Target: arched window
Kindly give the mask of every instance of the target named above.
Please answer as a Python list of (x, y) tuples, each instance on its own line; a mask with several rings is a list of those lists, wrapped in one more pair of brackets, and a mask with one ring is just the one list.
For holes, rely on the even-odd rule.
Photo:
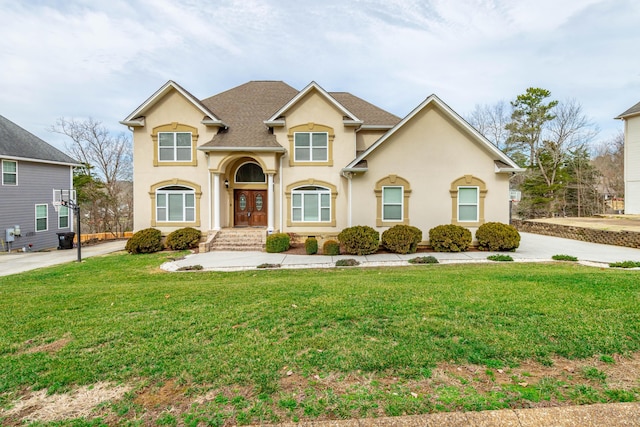
[(192, 188), (181, 186), (167, 186), (156, 189), (156, 220), (159, 222), (194, 222), (196, 213), (195, 190)]
[(235, 177), (235, 183), (266, 183), (266, 178), (261, 166), (256, 163), (252, 162), (247, 162), (242, 165), (237, 169)]

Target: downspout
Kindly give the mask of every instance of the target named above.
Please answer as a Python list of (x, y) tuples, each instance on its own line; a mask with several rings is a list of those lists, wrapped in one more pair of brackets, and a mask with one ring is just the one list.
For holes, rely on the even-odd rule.
[(207, 152), (207, 159), (208, 181), (208, 188), (207, 197), (209, 201), (208, 216), (208, 231), (212, 229), (212, 213), (213, 209), (212, 190), (212, 174), (210, 168), (210, 157)]
[(348, 181), (348, 195), (347, 193), (348, 201), (348, 211), (347, 226), (350, 227), (352, 226), (352, 179), (353, 175), (351, 172), (347, 172), (343, 171), (342, 174)]
[(283, 203), (284, 193), (283, 182), (284, 182), (282, 174), (283, 167), (282, 166), (282, 160), (284, 156), (280, 156), (279, 159), (279, 184), (280, 190), (279, 205), (279, 221), (280, 225), (279, 228), (279, 232), (283, 232)]

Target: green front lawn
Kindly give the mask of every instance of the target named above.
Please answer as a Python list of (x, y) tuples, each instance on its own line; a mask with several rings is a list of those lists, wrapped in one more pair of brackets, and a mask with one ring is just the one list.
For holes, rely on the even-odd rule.
[[(98, 409), (90, 425), (151, 423), (162, 424), (212, 425), (394, 415), (458, 409), (471, 410), (528, 406), (540, 401), (580, 403), (638, 400), (640, 383), (622, 388), (608, 383), (604, 368), (564, 376), (553, 370), (560, 358), (610, 361), (613, 366), (640, 349), (640, 276), (638, 272), (585, 267), (573, 264), (494, 264), (430, 265), (394, 268), (295, 270), (262, 270), (231, 273), (198, 272), (164, 273), (157, 268), (170, 254), (148, 255), (119, 254), (8, 277), (0, 277), (0, 407), (10, 408), (17, 397), (42, 388), (53, 394), (104, 381), (134, 387), (125, 397)], [(174, 401), (163, 402), (140, 398), (161, 390), (170, 383)], [(532, 365), (551, 370), (538, 378), (521, 367)], [(456, 368), (475, 369), (474, 376), (456, 375)]]

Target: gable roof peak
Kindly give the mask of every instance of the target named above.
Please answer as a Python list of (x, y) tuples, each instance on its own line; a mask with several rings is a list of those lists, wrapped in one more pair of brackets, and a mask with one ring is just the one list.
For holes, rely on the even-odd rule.
[(144, 117), (148, 110), (158, 102), (173, 89), (182, 95), (186, 99), (196, 108), (202, 112), (204, 117), (202, 123), (208, 126), (226, 127), (226, 125), (221, 119), (217, 117), (197, 98), (173, 80), (169, 80), (135, 110), (119, 123), (124, 125), (136, 127), (144, 126)]
[(452, 120), (465, 130), (479, 143), (497, 159), (510, 166), (509, 171), (518, 171), (522, 170), (517, 164), (479, 132), (435, 94), (431, 94), (396, 125), (382, 136), (380, 138), (345, 167), (345, 170), (353, 169), (371, 153), (386, 141), (415, 116), (430, 105), (434, 105), (448, 116)]
[(340, 111), (347, 119), (344, 120), (345, 124), (362, 124), (362, 120), (358, 119), (355, 115), (333, 97), (330, 93), (325, 90), (315, 81), (311, 81), (307, 86), (300, 91), (291, 100), (264, 122), (268, 126), (281, 126), (285, 124), (281, 118), (291, 107), (297, 103), (304, 97), (313, 90), (315, 90), (319, 93)]

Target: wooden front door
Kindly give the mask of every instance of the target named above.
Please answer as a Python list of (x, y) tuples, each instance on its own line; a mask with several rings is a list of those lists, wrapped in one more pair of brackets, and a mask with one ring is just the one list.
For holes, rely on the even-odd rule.
[(234, 226), (239, 227), (267, 227), (267, 190), (234, 190)]

